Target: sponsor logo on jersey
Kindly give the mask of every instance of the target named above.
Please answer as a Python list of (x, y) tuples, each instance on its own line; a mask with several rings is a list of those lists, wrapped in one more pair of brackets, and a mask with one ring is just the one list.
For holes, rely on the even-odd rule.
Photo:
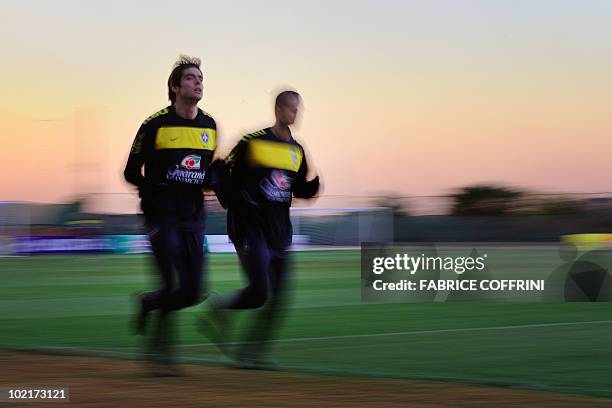
[(201, 167), (201, 156), (197, 155), (189, 155), (185, 157), (182, 159), (180, 166), (187, 169), (200, 169)]
[(275, 170), (274, 169), (271, 173), (270, 178), (271, 180), (273, 185), (283, 190), (287, 190), (290, 186), (290, 182), (289, 180), (283, 171)]
[(264, 177), (260, 183), (260, 188), (268, 200), (282, 202), (291, 202), (291, 179), (283, 171), (277, 170), (273, 170), (268, 177)]
[(203, 143), (208, 143), (209, 139), (209, 136), (207, 132), (205, 131), (204, 131), (201, 136)]
[(191, 171), (187, 170), (182, 170), (178, 165), (173, 169), (169, 169), (166, 176), (167, 180), (188, 184), (194, 184), (199, 185), (203, 184), (205, 176), (204, 172)]

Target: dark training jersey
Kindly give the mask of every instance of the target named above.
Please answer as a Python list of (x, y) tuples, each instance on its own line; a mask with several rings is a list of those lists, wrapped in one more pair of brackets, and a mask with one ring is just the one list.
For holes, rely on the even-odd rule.
[[(124, 174), (126, 180), (138, 187), (141, 199), (141, 205), (147, 224), (153, 224), (164, 221), (176, 222), (179, 227), (190, 229), (201, 227), (204, 219), (203, 192), (207, 182), (206, 176), (216, 145), (216, 125), (213, 118), (199, 109), (196, 118), (192, 120), (178, 116), (173, 106), (169, 106), (148, 117), (140, 127), (133, 143)], [(141, 171), (144, 164), (144, 177)]]
[(245, 136), (232, 151), (227, 160), (232, 186), (232, 191), (228, 206), (228, 232), (231, 239), (240, 246), (249, 236), (263, 237), (271, 248), (286, 248), (291, 244), (292, 230), (289, 213), (293, 196), (300, 198), (312, 197), (318, 189), (318, 178), (310, 182), (306, 182), (307, 166), (304, 148), (291, 137), (287, 143), (273, 135), (269, 127)]

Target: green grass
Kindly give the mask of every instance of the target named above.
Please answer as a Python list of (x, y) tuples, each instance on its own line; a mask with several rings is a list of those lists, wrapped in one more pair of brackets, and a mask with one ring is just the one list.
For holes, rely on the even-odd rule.
[[(296, 253), (293, 298), (282, 330), (274, 348), (274, 355), (280, 364), (291, 369), (344, 375), (422, 378), (517, 386), (555, 391), (612, 397), (612, 303), (531, 303), (509, 302), (362, 303), (360, 296), (359, 251)], [(5, 349), (24, 348), (66, 347), (75, 352), (90, 352), (98, 350), (116, 350), (134, 356), (140, 346), (140, 339), (131, 335), (128, 324), (131, 310), (129, 295), (132, 291), (154, 286), (155, 280), (149, 256), (127, 255), (67, 256), (57, 255), (0, 259), (0, 347)], [(180, 312), (179, 325), (182, 356), (188, 360), (219, 360), (219, 353), (193, 327), (195, 308)], [(213, 254), (209, 264), (209, 278), (214, 291), (225, 292), (240, 287), (243, 281), (234, 255)], [(240, 313), (237, 337), (252, 314)], [(573, 323), (566, 325), (536, 326), (550, 323)]]

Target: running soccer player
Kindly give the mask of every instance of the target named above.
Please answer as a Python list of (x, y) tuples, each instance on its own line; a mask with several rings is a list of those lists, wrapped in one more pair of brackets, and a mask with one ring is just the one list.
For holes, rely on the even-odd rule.
[(265, 368), (268, 342), (277, 328), (287, 289), (289, 270), (288, 249), (292, 241), (292, 227), (289, 214), (292, 198), (313, 198), (319, 189), (319, 176), (307, 182), (306, 176), (308, 169), (304, 148), (293, 138), (290, 127), (295, 122), (301, 102), (299, 94), (293, 91), (284, 91), (277, 96), (275, 103), (276, 122), (274, 126), (246, 135), (230, 153), (226, 165), (227, 178), (224, 201), (227, 206), (228, 233), (233, 242), (243, 269), (248, 279), (248, 285), (232, 294), (211, 297), (208, 307), (200, 317), (200, 328), (226, 352), (224, 344), (227, 337), (228, 325), (226, 310), (238, 310), (262, 308), (247, 338), (248, 342), (235, 356), (240, 366), (251, 368)]
[(214, 119), (196, 106), (203, 96), (203, 76), (199, 59), (182, 55), (174, 66), (168, 80), (168, 94), (171, 104), (146, 119), (138, 131), (132, 146), (124, 173), (125, 179), (138, 188), (145, 225), (161, 280), (161, 288), (156, 291), (141, 293), (137, 296), (140, 309), (134, 322), (136, 333), (145, 334), (146, 319), (150, 312), (159, 310), (159, 318), (151, 341), (149, 358), (156, 364), (154, 375), (174, 375), (178, 373), (173, 364), (171, 348), (173, 332), (170, 327), (169, 317), (171, 312), (196, 304), (200, 300), (202, 289), (204, 253), (203, 249), (204, 223), (203, 188), (207, 187), (207, 173), (216, 145), (216, 125)]

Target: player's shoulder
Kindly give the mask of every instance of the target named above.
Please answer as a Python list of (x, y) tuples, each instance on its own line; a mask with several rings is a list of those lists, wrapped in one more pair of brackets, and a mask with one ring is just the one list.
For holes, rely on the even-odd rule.
[(206, 126), (207, 127), (211, 127), (216, 129), (216, 122), (211, 114), (207, 112), (200, 108), (198, 108), (200, 113), (201, 121), (203, 121)]
[(152, 114), (146, 118), (143, 122), (143, 126), (151, 126), (161, 121), (161, 119), (167, 116), (170, 112), (170, 107), (168, 106), (166, 107), (161, 109)]
[(302, 143), (300, 141), (299, 137), (297, 137), (294, 135), (292, 135), (290, 141), (291, 144), (294, 144), (300, 147), (301, 148), (303, 148)]
[(254, 132), (249, 133), (243, 136), (241, 140), (242, 141), (247, 143), (253, 140), (267, 136), (269, 131), (267, 127), (264, 129), (258, 130)]
[(292, 135), (290, 140), (290, 144), (292, 144), (296, 146), (303, 152), (305, 151), (303, 146), (299, 139), (294, 135)]

